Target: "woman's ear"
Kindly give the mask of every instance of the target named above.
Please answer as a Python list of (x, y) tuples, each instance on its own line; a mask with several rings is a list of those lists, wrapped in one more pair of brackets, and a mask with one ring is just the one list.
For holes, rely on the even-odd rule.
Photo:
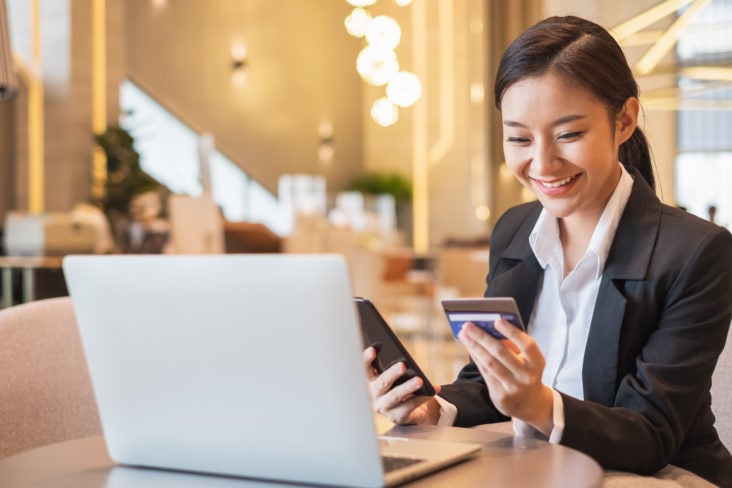
[(618, 144), (620, 145), (627, 141), (632, 135), (638, 123), (638, 118), (640, 107), (639, 100), (634, 97), (629, 97), (625, 102), (623, 107), (616, 117), (615, 137)]

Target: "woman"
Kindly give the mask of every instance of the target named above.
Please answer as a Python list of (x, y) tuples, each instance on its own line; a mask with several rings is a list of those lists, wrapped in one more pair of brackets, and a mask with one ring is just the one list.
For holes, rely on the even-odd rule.
[(405, 368), (399, 363), (378, 376), (371, 366), (375, 353), (371, 347), (364, 351), (374, 408), (396, 423), (436, 423), (466, 426), (512, 419), (518, 435), (538, 435), (589, 454), (604, 467), (650, 474), (670, 463), (689, 470), (719, 485), (732, 486), (732, 458), (714, 430), (710, 391), (711, 377), (732, 320), (732, 238), (728, 231), (661, 203), (656, 197), (648, 145), (638, 125), (638, 86), (619, 46), (604, 28), (575, 16), (542, 20), (511, 43), (500, 62), (495, 87), (496, 106), (502, 112), (506, 164), (519, 181), (536, 195), (538, 201), (514, 207), (501, 217), (493, 232), (486, 296), (514, 296), (529, 330), (527, 334), (500, 320), (495, 327), (508, 338), (501, 342), (467, 322), (458, 336), (472, 357), (453, 384), (443, 386), (437, 398), (415, 397), (419, 378), (391, 388)]

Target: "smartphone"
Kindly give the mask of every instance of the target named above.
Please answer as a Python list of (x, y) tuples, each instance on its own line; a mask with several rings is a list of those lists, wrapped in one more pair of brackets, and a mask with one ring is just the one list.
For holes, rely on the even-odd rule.
[(511, 297), (493, 297), (489, 298), (449, 299), (441, 302), (451, 327), (453, 334), (456, 339), (464, 323), (470, 321), (494, 337), (501, 340), (507, 338), (495, 329), (494, 323), (497, 319), (502, 318), (522, 330), (526, 330), (523, 323), (515, 300)]
[(423, 386), (414, 393), (419, 396), (434, 396), (436, 392), (432, 384), (408, 352), (402, 343), (389, 326), (372, 302), (365, 298), (355, 297), (355, 302), (359, 313), (362, 336), (365, 347), (373, 346), (377, 353), (373, 365), (379, 374), (398, 362), (405, 362), (407, 372), (394, 382), (394, 386), (401, 384), (416, 376), (421, 377)]

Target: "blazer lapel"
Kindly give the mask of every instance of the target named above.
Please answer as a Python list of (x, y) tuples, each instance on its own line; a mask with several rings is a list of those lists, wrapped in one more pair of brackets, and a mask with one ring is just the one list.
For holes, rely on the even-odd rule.
[(629, 171), (635, 178), (632, 191), (617, 229), (610, 252), (607, 259), (594, 310), (584, 358), (583, 375), (584, 395), (585, 399), (606, 405), (613, 405), (618, 380), (617, 373), (621, 332), (626, 311), (627, 300), (623, 293), (625, 281), (645, 279), (651, 256), (655, 245), (660, 219), (661, 203), (637, 171), (630, 167)]
[(524, 323), (528, 325), (528, 321), (532, 311), (536, 296), (538, 291), (538, 287), (543, 270), (536, 260), (527, 259), (518, 263), (492, 281), (488, 291), (487, 296), (493, 296), (497, 297), (508, 296), (513, 296), (516, 301)]
[(529, 245), (529, 236), (541, 212), (542, 207), (537, 203), (530, 215), (517, 230), (508, 246), (500, 253), (498, 265), (494, 266), (496, 276), (490, 277), (490, 285), (485, 296), (513, 296), (516, 301), (524, 323), (527, 324), (533, 308), (543, 270), (536, 259)]

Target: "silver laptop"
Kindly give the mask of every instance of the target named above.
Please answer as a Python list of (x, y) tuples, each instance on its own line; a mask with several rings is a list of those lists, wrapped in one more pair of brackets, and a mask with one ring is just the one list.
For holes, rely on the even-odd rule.
[[(481, 446), (472, 444), (377, 438), (361, 358), (361, 336), (346, 263), (339, 255), (69, 256), (62, 264), (74, 306), (110, 456), (118, 463), (302, 483), (376, 487), (401, 483), (475, 454)], [(386, 472), (381, 455), (418, 460), (404, 468)]]

